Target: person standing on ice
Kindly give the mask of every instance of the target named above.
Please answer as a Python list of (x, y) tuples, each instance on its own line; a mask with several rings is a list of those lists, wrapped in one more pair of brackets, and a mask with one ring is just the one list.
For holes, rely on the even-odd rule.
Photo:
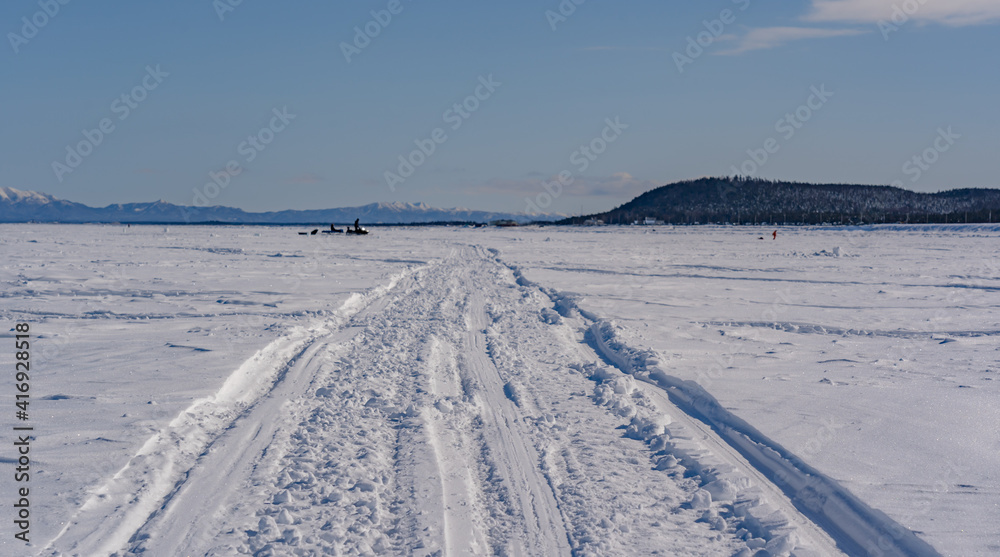
[(777, 233), (776, 229), (773, 233), (773, 240), (776, 240)]

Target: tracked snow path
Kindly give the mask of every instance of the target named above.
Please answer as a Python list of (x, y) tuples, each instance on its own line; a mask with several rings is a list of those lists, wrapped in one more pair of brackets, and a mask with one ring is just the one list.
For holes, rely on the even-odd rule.
[(126, 468), (106, 483), (44, 555), (324, 555), (735, 555), (812, 556), (841, 554), (830, 536), (805, 517), (761, 469), (704, 422), (685, 414), (658, 386), (635, 380), (645, 378), (606, 343), (594, 343), (592, 321), (579, 315), (569, 303), (522, 279), (489, 250), (461, 245), (446, 259), (417, 270), (346, 305), (338, 319), (272, 344), (240, 369), (213, 400), (196, 403), (147, 444)]
[(191, 555), (207, 545), (217, 533), (219, 526), (225, 527), (233, 509), (239, 509), (239, 497), (246, 497), (242, 492), (233, 490), (233, 486), (247, 486), (251, 475), (274, 441), (289, 401), (304, 395), (311, 382), (310, 372), (323, 362), (328, 349), (348, 340), (358, 332), (349, 326), (333, 334), (313, 340), (295, 359), (268, 395), (213, 442), (162, 505), (128, 542), (134, 545), (148, 545), (164, 555)]
[(637, 348), (629, 333), (611, 321), (597, 321), (588, 331), (598, 350), (622, 370), (664, 390), (672, 406), (686, 414), (686, 420), (694, 430), (699, 431), (715, 446), (717, 455), (729, 455), (731, 460), (739, 454), (747, 465), (746, 472), (756, 477), (771, 502), (783, 507), (784, 520), (797, 526), (798, 533), (817, 531), (809, 519), (820, 525), (837, 540), (838, 546), (853, 555), (941, 557), (934, 548), (878, 510), (867, 505), (834, 480), (821, 473), (741, 419), (725, 409), (707, 392), (694, 382), (680, 380), (668, 374), (654, 353)]
[(524, 519), (524, 536), (509, 540), (515, 553), (529, 555), (558, 555), (567, 553), (569, 549), (562, 519), (551, 489), (539, 468), (539, 456), (532, 446), (524, 443), (527, 432), (523, 430), (522, 421), (523, 415), (508, 393), (509, 388), (490, 357), (486, 339), (488, 320), (486, 310), (486, 300), (481, 289), (470, 283), (466, 287), (471, 294), (466, 342), (469, 372), (472, 379), (481, 385), (483, 427), (487, 445), (492, 448), (499, 474), (511, 492), (514, 511)]
[(393, 289), (400, 279), (420, 269), (413, 269), (390, 278), (387, 283), (350, 297), (331, 319), (309, 328), (301, 327), (274, 341), (241, 365), (213, 396), (198, 400), (147, 441), (139, 451), (123, 468), (97, 488), (58, 535), (43, 548), (40, 554), (103, 555), (112, 554), (136, 538), (138, 530), (158, 515), (168, 523), (182, 530), (178, 535), (190, 534), (183, 526), (184, 520), (193, 525), (197, 521), (181, 518), (178, 526), (178, 513), (204, 518), (200, 505), (207, 499), (202, 497), (191, 506), (185, 506), (194, 485), (213, 487), (206, 495), (226, 496), (233, 486), (213, 468), (205, 465), (205, 458), (215, 454), (215, 461), (230, 473), (247, 464), (247, 456), (254, 453), (239, 444), (248, 441), (265, 452), (269, 433), (274, 431), (272, 411), (291, 393), (301, 390), (309, 378), (303, 376), (301, 359), (311, 360), (319, 348), (344, 336), (342, 324), (370, 304), (377, 302)]
[[(834, 545), (852, 555), (920, 556), (940, 557), (935, 549), (881, 512), (868, 506), (834, 480), (822, 474), (739, 418), (723, 408), (711, 395), (694, 382), (680, 380), (668, 374), (657, 354), (641, 347), (634, 334), (615, 323), (586, 312), (560, 293), (542, 288), (564, 316), (573, 317), (578, 327), (586, 329), (587, 341), (600, 356), (607, 359), (619, 371), (658, 388), (639, 387), (660, 408), (681, 421), (683, 434), (664, 428), (672, 436), (681, 440), (665, 441), (657, 434), (637, 431), (637, 437), (667, 448), (666, 457), (693, 467), (711, 488), (703, 496), (709, 501), (723, 493), (726, 498), (749, 497), (751, 505), (742, 517), (750, 528), (761, 531), (772, 554), (779, 545), (784, 550), (800, 540), (826, 554), (838, 552)], [(511, 268), (521, 284), (532, 285), (516, 268)], [(720, 489), (719, 482), (726, 482), (726, 489)], [(598, 374), (605, 378), (608, 372)]]

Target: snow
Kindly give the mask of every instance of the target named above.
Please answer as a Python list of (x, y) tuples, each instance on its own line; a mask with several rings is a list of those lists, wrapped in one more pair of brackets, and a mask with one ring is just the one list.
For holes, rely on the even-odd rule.
[(0, 187), (0, 201), (15, 203), (27, 203), (42, 204), (54, 201), (54, 198), (45, 194), (32, 191), (25, 191), (7, 187)]
[[(778, 239), (755, 240), (766, 232), (735, 227), (651, 228), (576, 230), (545, 229), (544, 235), (560, 246), (556, 258), (548, 245), (528, 240), (524, 235), (502, 235), (502, 256), (529, 280), (556, 291), (594, 314), (612, 319), (641, 336), (644, 345), (655, 352), (670, 375), (697, 383), (719, 400), (722, 406), (871, 505), (917, 533), (947, 555), (988, 555), (1000, 551), (996, 470), (999, 438), (996, 377), (998, 322), (995, 297), (1000, 285), (996, 241), (1000, 226), (906, 226), (779, 230)], [(812, 255), (840, 247), (840, 258)]]
[[(0, 553), (43, 555), (207, 555), (266, 554), (755, 555), (988, 555), (1000, 552), (1000, 437), (997, 382), (998, 228), (987, 225), (780, 229), (775, 241), (769, 231), (737, 227), (381, 228), (367, 237), (299, 236), (288, 228), (47, 225), (0, 225), (0, 316), (32, 325), (32, 544), (25, 549), (10, 520), (0, 521)], [(1, 393), (3, 426), (14, 426), (12, 387)], [(15, 482), (0, 482), (2, 500), (13, 500)]]

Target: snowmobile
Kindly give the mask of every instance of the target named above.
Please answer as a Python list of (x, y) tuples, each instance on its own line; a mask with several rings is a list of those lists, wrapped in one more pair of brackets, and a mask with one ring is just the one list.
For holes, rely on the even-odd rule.
[(359, 220), (361, 219), (356, 219), (353, 229), (349, 228), (346, 229), (347, 234), (365, 235), (369, 233), (367, 230), (359, 226)]

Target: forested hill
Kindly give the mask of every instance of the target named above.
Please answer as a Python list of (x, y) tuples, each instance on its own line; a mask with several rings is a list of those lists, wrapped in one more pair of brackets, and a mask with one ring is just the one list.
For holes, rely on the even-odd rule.
[(600, 220), (607, 224), (625, 224), (650, 218), (673, 224), (720, 223), (856, 224), (890, 222), (1000, 222), (1000, 189), (958, 189), (935, 193), (921, 193), (890, 186), (831, 184), (814, 184), (772, 181), (753, 178), (703, 178), (668, 185), (651, 190), (608, 212), (565, 219), (562, 224), (582, 224), (586, 221)]

